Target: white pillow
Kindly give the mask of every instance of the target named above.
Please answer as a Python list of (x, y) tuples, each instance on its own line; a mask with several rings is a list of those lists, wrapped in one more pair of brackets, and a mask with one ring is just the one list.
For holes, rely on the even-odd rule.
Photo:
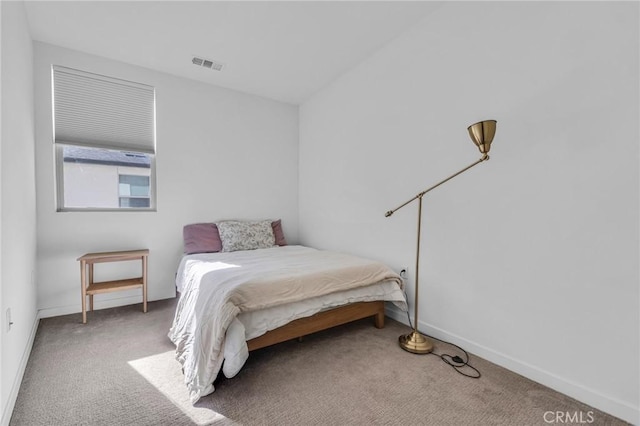
[(275, 244), (275, 238), (272, 227), (271, 220), (264, 220), (262, 221), (225, 221), (216, 223), (222, 244), (222, 252), (229, 252), (241, 250), (250, 250), (273, 247)]

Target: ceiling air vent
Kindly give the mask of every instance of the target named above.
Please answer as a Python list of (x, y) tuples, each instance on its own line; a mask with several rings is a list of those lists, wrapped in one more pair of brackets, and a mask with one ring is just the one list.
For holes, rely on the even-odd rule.
[(194, 56), (192, 59), (192, 63), (195, 65), (203, 67), (209, 69), (217, 71), (221, 71), (223, 69), (224, 65), (223, 63), (216, 61), (199, 57)]

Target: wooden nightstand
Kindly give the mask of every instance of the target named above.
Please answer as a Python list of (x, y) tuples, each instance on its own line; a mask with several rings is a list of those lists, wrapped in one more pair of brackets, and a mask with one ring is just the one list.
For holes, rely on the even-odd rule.
[[(147, 313), (147, 268), (149, 249), (142, 249), (138, 250), (108, 252), (88, 253), (76, 259), (80, 261), (81, 275), (81, 284), (82, 306), (83, 323), (86, 323), (86, 297), (89, 296), (89, 310), (93, 312), (93, 295), (98, 294), (131, 289), (136, 288), (142, 288), (143, 302), (143, 312)], [(132, 261), (133, 260), (140, 260), (142, 264), (142, 276), (134, 278), (100, 282), (94, 282), (94, 264), (108, 262)]]

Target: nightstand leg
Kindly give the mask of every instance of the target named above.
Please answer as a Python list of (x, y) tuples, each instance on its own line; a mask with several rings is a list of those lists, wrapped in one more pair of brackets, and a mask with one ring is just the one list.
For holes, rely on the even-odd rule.
[[(89, 267), (89, 286), (92, 286), (94, 282), (94, 264), (90, 262)], [(95, 295), (91, 294), (89, 296), (89, 309), (92, 313), (94, 309), (94, 307), (93, 300)]]
[(146, 313), (147, 311), (147, 278), (148, 260), (147, 256), (143, 256), (142, 259), (142, 263), (143, 291), (143, 312)]
[(83, 324), (87, 323), (86, 322), (86, 265), (85, 261), (81, 261), (80, 263), (81, 273), (81, 285), (82, 307), (82, 316)]

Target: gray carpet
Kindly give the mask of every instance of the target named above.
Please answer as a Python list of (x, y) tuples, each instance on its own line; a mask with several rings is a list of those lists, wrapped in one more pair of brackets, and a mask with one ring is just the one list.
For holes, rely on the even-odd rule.
[[(179, 363), (174, 359), (172, 345), (167, 336), (175, 306), (175, 299), (149, 303), (149, 313), (143, 314), (139, 305), (102, 310), (88, 314), (88, 324), (82, 325), (80, 313), (41, 320), (10, 425), (350, 425), (547, 425), (543, 416), (546, 411), (582, 412), (584, 421), (591, 410), (596, 425), (625, 425), (622, 421), (472, 355), (471, 361), (484, 375), (478, 380), (470, 379), (456, 373), (436, 356), (409, 354), (397, 346), (397, 336), (407, 331), (407, 327), (388, 318), (385, 329), (377, 330), (367, 319), (305, 337), (302, 342), (292, 341), (253, 352), (243, 370), (233, 379), (218, 378), (215, 392), (193, 406), (189, 403)], [(436, 344), (436, 351), (452, 351), (443, 344)]]

